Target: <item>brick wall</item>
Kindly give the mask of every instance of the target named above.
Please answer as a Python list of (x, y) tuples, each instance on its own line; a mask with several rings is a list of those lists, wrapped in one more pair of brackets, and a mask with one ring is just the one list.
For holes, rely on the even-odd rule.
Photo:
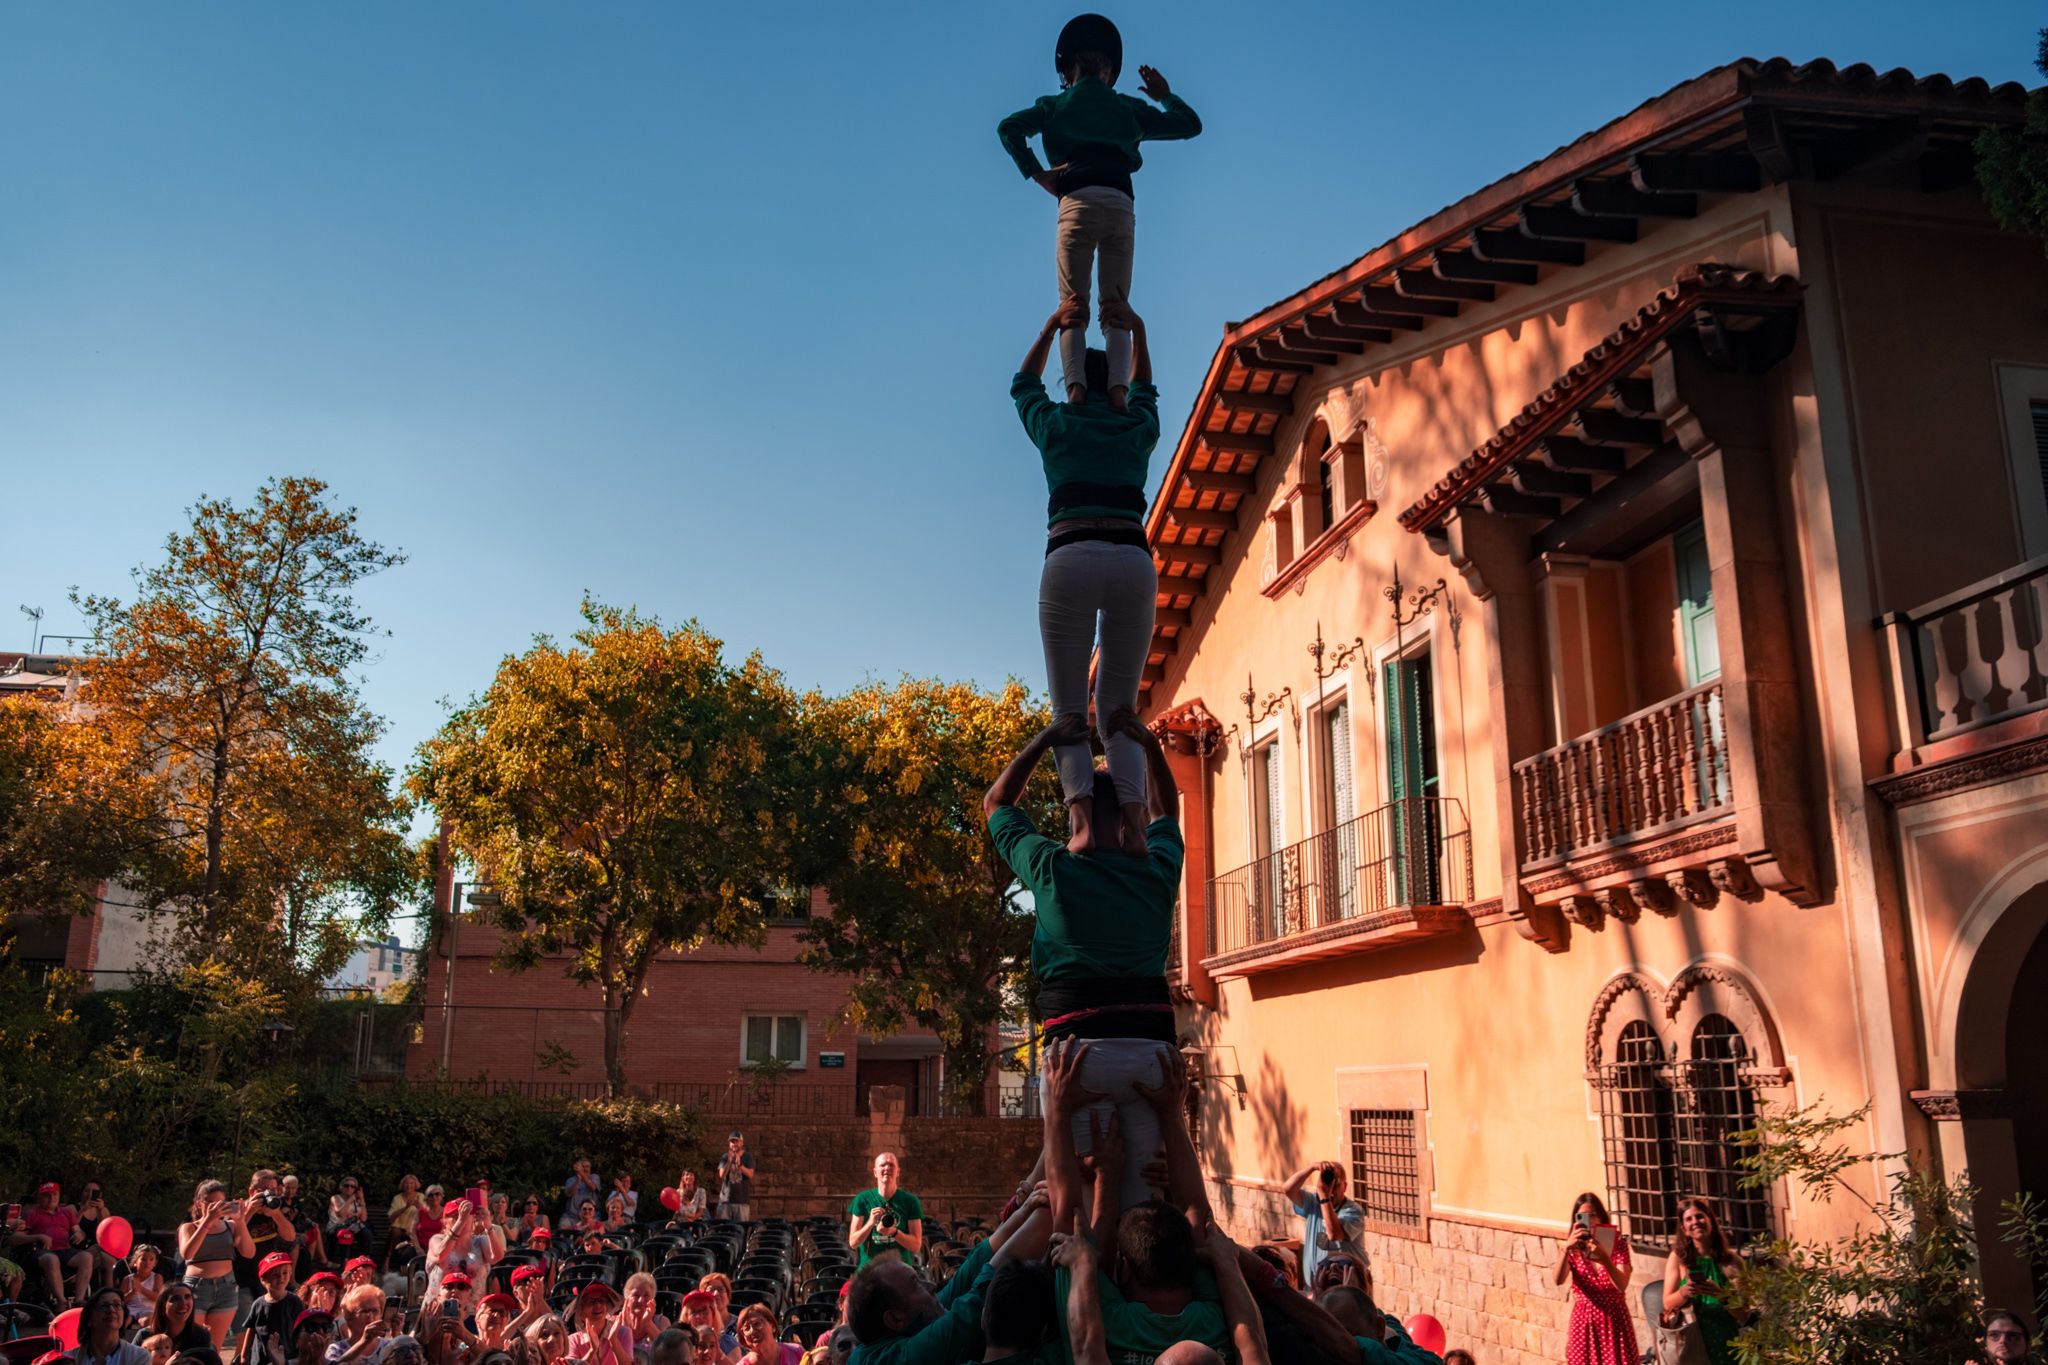
[(931, 1222), (946, 1224), (974, 1214), (993, 1219), (1037, 1158), (1043, 1127), (1035, 1121), (992, 1119), (901, 1118), (900, 1107), (857, 1121), (750, 1120), (745, 1124), (748, 1146), (759, 1162), (753, 1206), (754, 1216), (841, 1216), (854, 1194), (873, 1185), (872, 1158), (884, 1149), (898, 1154), (904, 1187), (918, 1195)]
[[(1565, 1359), (1565, 1338), (1571, 1310), (1571, 1290), (1552, 1283), (1560, 1239), (1521, 1228), (1432, 1215), (1426, 1242), (1368, 1231), (1365, 1238), (1375, 1280), (1375, 1299), (1382, 1309), (1402, 1320), (1427, 1311), (1444, 1323), (1449, 1345), (1469, 1349), (1485, 1365), (1553, 1365)], [(1281, 1199), (1276, 1185), (1211, 1177), (1210, 1198), (1219, 1221), (1241, 1242), (1301, 1237), (1302, 1224)], [(1652, 1344), (1640, 1307), (1641, 1286), (1662, 1273), (1662, 1257), (1638, 1255), (1628, 1296), (1639, 1350)]]

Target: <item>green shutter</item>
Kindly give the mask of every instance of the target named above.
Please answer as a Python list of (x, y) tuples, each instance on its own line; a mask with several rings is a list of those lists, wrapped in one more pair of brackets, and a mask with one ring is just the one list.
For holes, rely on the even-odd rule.
[(1696, 522), (1674, 534), (1673, 545), (1676, 568), (1679, 624), (1685, 655), (1686, 687), (1696, 686), (1719, 676), (1721, 670), (1711, 576), (1703, 525)]

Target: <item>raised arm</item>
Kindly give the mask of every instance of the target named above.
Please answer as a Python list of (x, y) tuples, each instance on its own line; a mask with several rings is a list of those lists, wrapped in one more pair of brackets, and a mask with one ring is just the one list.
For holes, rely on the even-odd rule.
[(1183, 1059), (1176, 1050), (1166, 1053), (1161, 1086), (1152, 1089), (1134, 1081), (1133, 1085), (1156, 1111), (1169, 1178), (1169, 1202), (1183, 1211), (1199, 1236), (1213, 1218), (1199, 1161), (1187, 1129), (1184, 1106), (1186, 1081)]
[(1232, 1239), (1218, 1227), (1212, 1225), (1208, 1234), (1205, 1250), (1218, 1287), (1219, 1297), (1240, 1365), (1269, 1365), (1270, 1355), (1260, 1312), (1239, 1263), (1239, 1249)]
[(1072, 715), (1057, 719), (1031, 739), (1003, 771), (985, 795), (984, 814), (991, 815), (1000, 807), (1017, 805), (1021, 801), (1032, 774), (1045, 753), (1058, 744), (1087, 742), (1088, 734), (1087, 718)]
[(1142, 137), (1149, 141), (1187, 139), (1199, 135), (1202, 130), (1200, 118), (1184, 100), (1173, 94), (1166, 78), (1157, 69), (1142, 64), (1139, 69), (1144, 93), (1162, 106), (1157, 111), (1138, 103), (1138, 121)]
[(1098, 1274), (1097, 1253), (1084, 1237), (1067, 1235), (1056, 1239), (1051, 1254), (1052, 1263), (1070, 1273), (1070, 1287), (1065, 1310), (1072, 1365), (1109, 1365), (1102, 1306), (1097, 1285)]
[(1179, 804), (1178, 788), (1162, 743), (1157, 735), (1142, 723), (1134, 712), (1127, 709), (1118, 712), (1111, 720), (1112, 730), (1129, 736), (1140, 744), (1145, 754), (1147, 766), (1147, 789), (1150, 819), (1157, 820), (1177, 815)]
[(1074, 1220), (1081, 1216), (1086, 1192), (1072, 1136), (1071, 1123), (1076, 1110), (1095, 1097), (1080, 1084), (1080, 1070), (1088, 1046), (1069, 1038), (1055, 1039), (1046, 1049), (1043, 1072), (1045, 1087), (1044, 1153), (1047, 1179), (1055, 1229), (1070, 1230), (1077, 1226)]

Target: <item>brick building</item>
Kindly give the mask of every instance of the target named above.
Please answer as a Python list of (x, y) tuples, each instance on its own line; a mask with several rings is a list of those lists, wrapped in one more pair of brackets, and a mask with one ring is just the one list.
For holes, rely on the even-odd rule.
[[(811, 915), (831, 913), (822, 890), (784, 904), (760, 950), (712, 945), (659, 957), (626, 1029), (625, 1066), (630, 1090), (688, 1102), (712, 1115), (866, 1117), (874, 1087), (898, 1087), (908, 1118), (940, 1113), (943, 1067), (939, 1040), (927, 1030), (912, 1029), (887, 1037), (866, 1036), (836, 1022), (848, 996), (844, 979), (800, 965), (798, 934)], [(541, 1092), (592, 1094), (603, 1090), (603, 1014), (597, 991), (568, 977), (566, 954), (517, 973), (493, 967), (502, 934), (468, 910), (426, 950), (422, 1024), (407, 1051), (407, 1076), (507, 1084)], [(771, 1059), (788, 1064), (786, 1073), (758, 1082), (744, 1065)], [(992, 1076), (988, 1109), (999, 1110)], [(445, 883), (439, 897), (444, 916), (450, 891)]]
[[(1561, 1360), (1569, 1299), (1550, 1279), (1575, 1194), (1601, 1191), (1654, 1278), (1683, 1193), (1714, 1196), (1737, 1233), (1828, 1239), (1854, 1225), (1855, 1208), (1739, 1186), (1731, 1135), (1765, 1104), (1871, 1105), (1862, 1150), (1912, 1153), (1981, 1187), (1980, 1231), (2014, 1188), (2048, 1192), (2048, 1077), (2038, 1040), (2048, 955), (2048, 374), (2041, 244), (1999, 232), (1974, 190), (1971, 137), (2022, 118), (2024, 90), (1858, 67), (1743, 61), (1703, 74), (1452, 206), (1224, 331), (1147, 521), (1161, 580), (1144, 712), (1172, 738), (1189, 849), (1176, 955), (1183, 1031), (1206, 1073), (1197, 1123), (1217, 1205), (1241, 1235), (1300, 1232), (1277, 1189), (1307, 1159), (1346, 1161), (1387, 1309), (1434, 1312), (1487, 1362)], [(1992, 1300), (2030, 1302), (2026, 1275), (1987, 1234), (1983, 1275)]]

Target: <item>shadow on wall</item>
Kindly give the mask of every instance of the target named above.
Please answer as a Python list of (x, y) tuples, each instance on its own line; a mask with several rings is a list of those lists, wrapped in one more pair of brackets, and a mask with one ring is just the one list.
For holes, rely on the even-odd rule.
[[(1260, 1052), (1250, 1072), (1245, 1069), (1236, 1046), (1220, 1043), (1221, 1017), (1218, 1011), (1200, 1010), (1193, 1030), (1183, 1034), (1183, 1045), (1198, 1048), (1204, 1056), (1208, 1076), (1193, 1123), (1195, 1140), (1206, 1168), (1215, 1176), (1281, 1180), (1300, 1163), (1306, 1127), (1306, 1110), (1292, 1099), (1283, 1074), (1270, 1056)], [(1251, 1163), (1248, 1169), (1236, 1168), (1235, 1159)]]

